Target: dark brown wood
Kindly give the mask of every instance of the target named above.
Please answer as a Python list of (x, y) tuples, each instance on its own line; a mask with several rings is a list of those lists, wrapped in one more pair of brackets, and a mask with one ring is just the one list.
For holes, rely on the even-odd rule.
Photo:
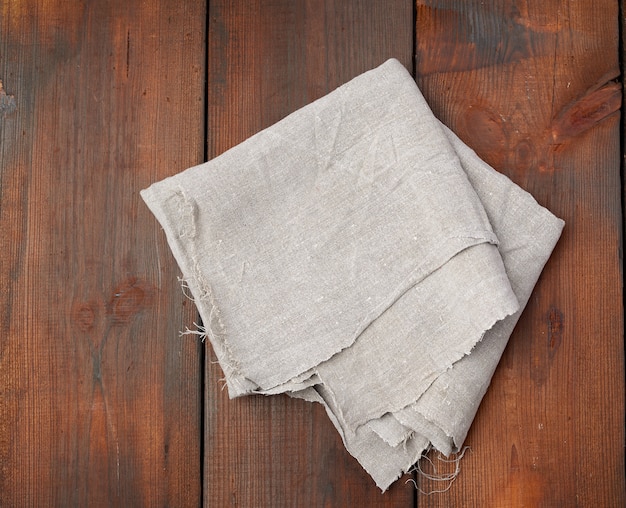
[[(173, 0), (82, 2), (0, 0), (0, 437), (0, 506), (333, 506), (626, 506), (624, 470), (624, 358), (621, 255), (622, 231), (619, 112), (621, 102), (618, 2), (583, 0), (416, 0), (301, 0), (209, 1)], [(393, 55), (411, 69), (414, 51), (417, 81), (436, 114), (487, 160), (567, 221), (566, 229), (513, 336), (468, 437), (460, 475), (445, 493), (421, 496), (401, 479), (383, 496), (344, 447), (321, 407), (280, 397), (228, 400), (210, 346), (204, 363), (202, 344), (177, 334), (197, 318), (193, 304), (181, 294), (177, 268), (161, 230), (140, 199), (137, 191), (160, 179), (219, 153)], [(418, 479), (422, 491), (441, 490), (449, 485)], [(436, 461), (440, 475), (455, 466)]]
[[(301, 1), (223, 1), (210, 2), (209, 45), (209, 121), (208, 144), (210, 156), (214, 156), (361, 73), (393, 56), (411, 68), (413, 21), (411, 2)], [(344, 448), (338, 435), (320, 406), (281, 397), (251, 397), (230, 401), (220, 387), (221, 371), (217, 365), (208, 364), (206, 401), (205, 506), (413, 506), (414, 488), (401, 481), (383, 496), (373, 482)]]
[(100, 2), (22, 1), (0, 0), (0, 77), (7, 95), (0, 97), (0, 324), (0, 506), (198, 506), (201, 494), (201, 351), (195, 341), (179, 338), (178, 334), (196, 313), (180, 292), (175, 265), (158, 225), (138, 196), (138, 190), (203, 159), (205, 4), (201, 1)]
[[(540, 0), (507, 2), (475, 0), (460, 2), (417, 0), (416, 79), (435, 112), (487, 161), (509, 176), (567, 222), (565, 231), (509, 344), (467, 439), (471, 449), (461, 464), (461, 474), (446, 494), (418, 498), (418, 506), (624, 506), (624, 361), (621, 255), (620, 160), (620, 86), (613, 81), (619, 77), (618, 2)], [(440, 488), (440, 484), (421, 480), (420, 486), (424, 491)]]

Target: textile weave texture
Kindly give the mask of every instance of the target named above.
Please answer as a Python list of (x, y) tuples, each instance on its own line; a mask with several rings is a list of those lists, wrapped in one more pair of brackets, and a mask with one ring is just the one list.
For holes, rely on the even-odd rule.
[(525, 191), (487, 165), (433, 115), (408, 71), (394, 58), (356, 78), (212, 160), (149, 186), (141, 195), (162, 226), (192, 295), (224, 373), (230, 396), (286, 394), (323, 404), (346, 445), (383, 492), (431, 446), (448, 455), (460, 449), (509, 337), (561, 233), (564, 223), (540, 205)]

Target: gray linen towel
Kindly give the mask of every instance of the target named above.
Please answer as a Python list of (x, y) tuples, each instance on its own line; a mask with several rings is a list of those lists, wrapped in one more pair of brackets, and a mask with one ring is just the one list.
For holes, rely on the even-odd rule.
[(230, 396), (284, 393), (323, 404), (347, 447), (383, 490), (411, 466), (431, 443), (446, 454), (459, 449), (519, 315), (560, 234), (563, 223), (505, 177), (492, 170), (433, 116), (409, 73), (394, 59), (360, 76), (212, 160), (157, 183), (140, 194), (163, 227), (170, 246), (186, 280), (224, 373)]

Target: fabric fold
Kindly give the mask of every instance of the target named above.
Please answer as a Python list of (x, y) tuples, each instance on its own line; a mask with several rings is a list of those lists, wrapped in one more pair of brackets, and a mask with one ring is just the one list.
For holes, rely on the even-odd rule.
[(230, 396), (284, 393), (323, 404), (350, 453), (355, 456), (383, 491), (432, 444), (448, 454), (461, 445), (510, 334), (560, 234), (563, 223), (512, 182), (489, 167), (435, 118), (408, 72), (393, 59), (342, 86), (212, 160), (150, 186), (140, 194), (161, 225), (191, 293), (224, 373)]

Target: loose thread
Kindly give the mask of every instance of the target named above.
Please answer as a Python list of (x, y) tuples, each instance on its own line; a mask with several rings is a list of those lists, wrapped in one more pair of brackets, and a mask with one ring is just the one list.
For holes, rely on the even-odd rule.
[(219, 378), (218, 381), (218, 383), (224, 383), (221, 386), (221, 391), (223, 391), (227, 386), (227, 382), (226, 378)]
[(195, 300), (191, 294), (189, 293), (190, 289), (187, 280), (182, 277), (177, 277), (178, 282), (180, 283), (182, 292), (185, 297), (195, 303)]
[(200, 337), (202, 342), (204, 342), (206, 338), (207, 334), (207, 332), (206, 328), (194, 322), (193, 325), (197, 328), (194, 330), (190, 329), (186, 327), (185, 331), (178, 332), (181, 337), (187, 335), (196, 335)]
[(437, 461), (448, 464), (453, 463), (455, 464), (454, 472), (438, 474), (436, 465), (432, 459), (426, 455), (423, 455), (422, 458), (428, 461), (432, 466), (434, 474), (423, 471), (420, 464), (421, 460), (417, 462), (413, 468), (408, 471), (410, 473), (416, 472), (420, 476), (428, 480), (436, 482), (449, 482), (445, 488), (426, 491), (421, 489), (413, 478), (407, 479), (406, 483), (412, 482), (416, 490), (422, 494), (429, 496), (436, 493), (443, 493), (448, 491), (460, 473), (460, 462), (467, 450), (471, 450), (470, 446), (465, 446), (453, 459), (446, 459), (440, 455), (436, 457)]

